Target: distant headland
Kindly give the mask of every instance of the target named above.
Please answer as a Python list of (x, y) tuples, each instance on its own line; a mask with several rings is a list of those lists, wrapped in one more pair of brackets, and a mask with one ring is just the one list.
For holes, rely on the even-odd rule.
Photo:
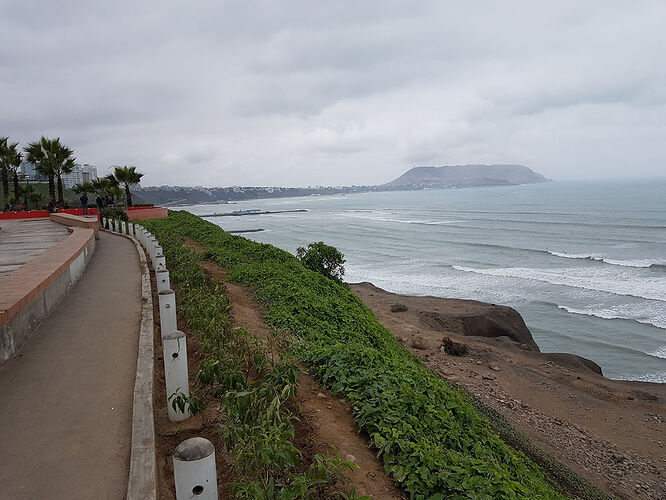
[(420, 166), (412, 168), (391, 182), (379, 185), (370, 185), (295, 187), (253, 187), (249, 186), (215, 187), (156, 186), (138, 187), (135, 192), (140, 202), (171, 206), (212, 203), (226, 203), (244, 200), (359, 193), (412, 190), (457, 188), (487, 186), (503, 186), (544, 182), (549, 181), (544, 176), (523, 165), (501, 165)]

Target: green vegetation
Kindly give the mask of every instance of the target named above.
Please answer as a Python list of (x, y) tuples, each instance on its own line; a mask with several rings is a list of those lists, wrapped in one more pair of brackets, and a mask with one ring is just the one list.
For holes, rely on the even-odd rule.
[[(171, 281), (178, 289), (179, 311), (185, 315), (189, 329), (197, 335), (201, 351), (206, 357), (201, 363), (197, 376), (206, 391), (219, 400), (228, 418), (219, 430), (241, 476), (232, 486), (233, 497), (241, 499), (300, 499), (340, 497), (359, 500), (353, 489), (349, 494), (333, 489), (344, 480), (343, 472), (357, 466), (352, 462), (342, 461), (334, 449), (332, 456), (315, 455), (311, 464), (302, 464), (302, 455), (293, 443), (295, 435), (294, 422), (296, 418), (286, 405), (296, 394), (299, 369), (293, 358), (287, 354), (276, 336), (261, 340), (245, 329), (231, 327), (228, 321), (229, 302), (221, 285), (205, 275), (199, 266), (199, 257), (183, 248), (177, 236), (161, 231), (159, 235), (161, 245), (170, 265)], [(194, 414), (201, 410), (201, 400), (197, 397), (187, 397), (180, 392), (169, 396), (172, 407), (184, 410), (187, 406)], [(154, 223), (146, 224), (154, 229)]]
[(42, 136), (39, 141), (31, 142), (28, 146), (24, 148), (26, 155), (25, 159), (29, 162), (35, 164), (37, 171), (49, 178), (49, 200), (55, 200), (55, 190), (54, 183), (57, 179), (58, 205), (60, 208), (64, 208), (64, 189), (62, 181), (62, 175), (71, 171), (75, 164), (74, 151), (60, 143), (60, 138), (50, 139)]
[[(42, 209), (46, 209), (49, 195), (49, 190), (47, 182), (31, 181), (27, 182), (22, 180), (18, 182), (19, 194), (18, 202), (23, 203), (26, 207), (25, 198), (25, 194), (35, 193), (37, 200), (29, 203), (29, 208), (35, 210)], [(63, 191), (65, 207), (69, 207), (79, 205), (79, 195), (75, 194), (72, 190), (65, 188)], [(6, 202), (12, 205), (17, 202), (13, 188), (10, 192), (9, 198), (5, 199), (0, 192), (0, 210), (4, 207)]]
[[(122, 167), (118, 166), (114, 168), (114, 173), (107, 177), (115, 187), (119, 188), (121, 185), (124, 190), (126, 203), (128, 207), (132, 207), (132, 197), (130, 187), (131, 186), (139, 183), (143, 175), (142, 173), (138, 173), (135, 166), (130, 167), (126, 166)], [(118, 195), (117, 198), (121, 198)]]
[(393, 312), (405, 312), (409, 309), (408, 308), (406, 305), (402, 304), (393, 304), (392, 306), (391, 304), (390, 311)]
[[(26, 207), (38, 208), (42, 201), (56, 200), (56, 180), (57, 182), (57, 206), (64, 209), (66, 205), (79, 206), (79, 197), (74, 194), (94, 193), (103, 197), (109, 194), (113, 195), (115, 199), (120, 200), (124, 197), (127, 206), (132, 206), (131, 186), (139, 183), (143, 174), (136, 171), (136, 167), (116, 166), (113, 173), (105, 177), (76, 185), (72, 191), (65, 189), (62, 180), (62, 175), (71, 172), (75, 165), (74, 151), (61, 143), (59, 138), (52, 139), (42, 136), (40, 140), (29, 143), (23, 150), (24, 156), (18, 148), (18, 143), (10, 143), (8, 137), (0, 137), (0, 176), (2, 183), (1, 210), (8, 204), (14, 209), (13, 205), (23, 202)], [(23, 159), (35, 165), (36, 171), (48, 178), (48, 194), (34, 182), (25, 184), (25, 190), (21, 191), (18, 171)], [(13, 183), (13, 196), (10, 196), (9, 182), (11, 176)]]
[[(402, 347), (345, 285), (304, 267), (295, 256), (269, 245), (257, 243), (226, 233), (215, 225), (186, 212), (170, 212), (168, 219), (146, 221), (146, 225), (159, 238), (171, 267), (172, 280), (181, 285), (180, 299), (192, 327), (202, 333), (202, 347), (214, 356), (203, 366), (200, 376), (219, 385), (220, 395), (235, 427), (244, 426), (225, 435), (232, 450), (253, 432), (255, 420), (243, 421), (232, 405), (257, 404), (267, 413), (269, 408), (281, 407), (281, 391), (291, 392), (291, 364), (277, 367), (278, 375), (265, 375), (280, 380), (280, 391), (262, 389), (262, 376), (253, 381), (238, 377), (230, 367), (240, 362), (227, 360), (229, 342), (248, 342), (240, 330), (208, 326), (225, 324), (223, 295), (201, 288), (206, 278), (197, 265), (198, 258), (180, 246), (184, 238), (189, 238), (209, 247), (206, 257), (225, 267), (231, 280), (257, 287), (256, 299), (267, 307), (267, 320), (276, 332), (291, 333), (290, 351), (306, 364), (325, 386), (351, 403), (358, 429), (366, 433), (384, 461), (386, 472), (415, 499), (462, 498), (563, 498), (548, 483), (542, 470), (522, 453), (504, 443), (464, 393), (433, 374), (415, 357)], [(256, 452), (266, 461), (249, 467), (267, 467), (270, 461), (289, 459), (274, 454), (289, 449), (271, 450), (275, 443), (284, 443), (290, 417), (288, 413), (278, 419), (264, 415), (256, 418), (273, 418), (275, 438), (262, 443), (269, 451)], [(267, 396), (248, 395), (248, 388), (259, 391)], [(269, 481), (259, 484), (266, 491)], [(206, 368), (208, 363), (218, 368)]]
[(326, 277), (340, 282), (345, 272), (343, 265), (345, 261), (344, 256), (339, 250), (320, 241), (315, 243), (308, 244), (307, 248), (299, 247), (296, 252), (297, 257), (306, 268), (319, 273)]
[(9, 137), (0, 137), (0, 170), (2, 181), (3, 207), (9, 200), (9, 177), (11, 173), (13, 184), (14, 200), (19, 200), (21, 195), (18, 180), (18, 169), (22, 161), (21, 153), (18, 149), (18, 143), (9, 143)]

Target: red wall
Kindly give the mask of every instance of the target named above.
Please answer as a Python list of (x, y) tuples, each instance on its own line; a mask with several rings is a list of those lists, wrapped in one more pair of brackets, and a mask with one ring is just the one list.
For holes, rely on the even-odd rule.
[[(128, 211), (130, 219), (140, 219), (166, 217), (168, 212), (165, 208), (157, 207), (130, 207)], [(32, 218), (44, 218), (49, 217), (49, 210), (33, 210), (31, 211), (9, 212), (0, 212), (0, 220)], [(72, 209), (58, 209), (57, 213), (65, 213), (73, 215), (83, 215), (81, 207)], [(88, 207), (88, 215), (97, 215), (97, 209), (94, 207)]]

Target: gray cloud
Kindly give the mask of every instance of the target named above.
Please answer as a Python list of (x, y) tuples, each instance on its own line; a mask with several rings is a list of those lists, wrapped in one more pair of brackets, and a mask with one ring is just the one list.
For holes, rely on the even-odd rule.
[(43, 134), (62, 137), (82, 161), (99, 165), (134, 164), (145, 173), (144, 184), (354, 184), (385, 182), (417, 164), (500, 162), (523, 163), (553, 178), (665, 175), (666, 67), (661, 62), (666, 46), (662, 23), (666, 15), (664, 2), (578, 1), (547, 3), (526, 1), (449, 3), (433, 1), (337, 2), (284, 1), (158, 1), (97, 3), (82, 0), (61, 2), (0, 0), (3, 22), (0, 41), (0, 134), (26, 142)]

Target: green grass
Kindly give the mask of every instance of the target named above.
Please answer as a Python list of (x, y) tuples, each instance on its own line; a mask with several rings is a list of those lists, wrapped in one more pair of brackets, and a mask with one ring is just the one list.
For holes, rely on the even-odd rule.
[(350, 402), (358, 428), (369, 436), (372, 445), (384, 461), (386, 472), (415, 499), (436, 498), (564, 498), (548, 481), (544, 471), (525, 455), (503, 442), (488, 421), (462, 391), (434, 375), (414, 356), (396, 342), (391, 334), (346, 286), (307, 269), (292, 255), (275, 247), (228, 234), (218, 227), (186, 212), (170, 212), (168, 219), (146, 221), (146, 225), (160, 239), (189, 238), (209, 247), (209, 252), (204, 256), (225, 267), (231, 280), (255, 287), (257, 300), (267, 307), (267, 320), (274, 329), (293, 335), (292, 351), (327, 388)]

